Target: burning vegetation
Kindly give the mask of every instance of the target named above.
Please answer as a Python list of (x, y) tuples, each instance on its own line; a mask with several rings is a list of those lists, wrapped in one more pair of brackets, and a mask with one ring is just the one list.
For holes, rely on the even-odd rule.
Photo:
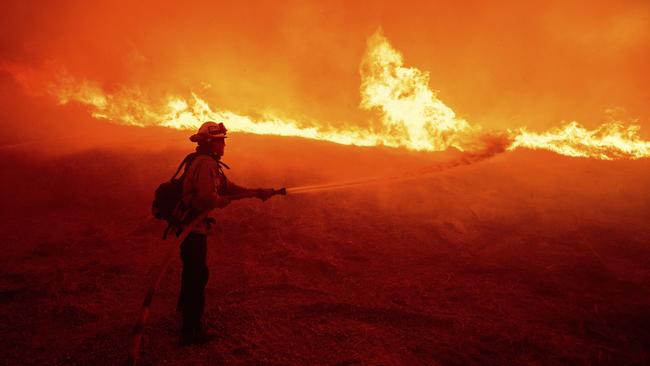
[[(303, 122), (269, 115), (262, 118), (254, 118), (229, 111), (216, 109), (194, 92), (186, 98), (171, 94), (160, 100), (153, 100), (138, 86), (122, 86), (111, 92), (104, 90), (98, 82), (75, 78), (63, 68), (51, 65), (42, 69), (36, 69), (13, 63), (6, 63), (2, 66), (30, 92), (51, 94), (62, 104), (76, 102), (86, 106), (94, 118), (135, 126), (158, 126), (187, 130), (197, 129), (204, 120), (222, 121), (233, 131), (282, 136), (296, 136), (348, 145), (401, 147), (419, 151), (441, 151), (452, 147), (462, 151), (475, 150), (481, 136), (495, 133), (481, 131), (480, 125), (472, 124), (460, 117), (438, 97), (429, 85), (429, 74), (416, 68), (404, 66), (403, 55), (393, 48), (386, 37), (379, 31), (368, 39), (367, 48), (361, 64), (361, 108), (378, 112), (379, 120), (372, 128), (365, 130), (358, 128), (335, 128), (317, 121)], [(549, 150), (562, 155), (603, 159), (631, 158), (636, 159), (650, 156), (650, 141), (644, 141), (639, 134), (640, 126), (611, 122), (589, 131), (575, 121), (561, 127), (538, 133), (528, 131), (526, 127), (496, 133), (509, 136), (509, 141), (503, 146), (509, 150), (520, 148)]]

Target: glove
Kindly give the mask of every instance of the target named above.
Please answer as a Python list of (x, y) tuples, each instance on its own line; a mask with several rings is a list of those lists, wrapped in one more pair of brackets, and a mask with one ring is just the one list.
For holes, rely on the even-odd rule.
[(259, 189), (255, 190), (255, 197), (261, 200), (261, 201), (265, 201), (275, 194), (275, 190), (271, 188), (269, 189)]

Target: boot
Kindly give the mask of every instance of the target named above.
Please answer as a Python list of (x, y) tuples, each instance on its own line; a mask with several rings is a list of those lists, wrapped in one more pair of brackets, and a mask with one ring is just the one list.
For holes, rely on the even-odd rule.
[(200, 325), (195, 328), (194, 339), (194, 344), (198, 345), (208, 343), (217, 339), (218, 333), (209, 329), (202, 324), (198, 324)]
[(185, 330), (181, 332), (181, 333), (179, 341), (179, 345), (182, 347), (186, 346), (190, 346), (194, 344), (194, 332), (192, 331), (185, 331)]
[(205, 329), (201, 324), (191, 329), (185, 330), (181, 332), (179, 343), (180, 346), (185, 346), (198, 345), (205, 344), (217, 339), (218, 335), (217, 333), (209, 329)]
[(194, 335), (193, 344), (196, 345), (206, 344), (215, 340), (218, 338), (218, 334), (216, 332), (208, 330), (202, 330)]

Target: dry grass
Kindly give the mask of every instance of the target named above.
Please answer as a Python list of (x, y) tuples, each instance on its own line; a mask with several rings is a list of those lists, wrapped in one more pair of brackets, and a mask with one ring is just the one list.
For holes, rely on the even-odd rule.
[[(217, 342), (201, 347), (177, 348), (178, 317), (174, 310), (180, 277), (178, 260), (170, 269), (155, 300), (143, 347), (143, 364), (195, 365), (199, 364), (272, 365), (493, 365), (516, 364), (581, 365), (638, 365), (650, 363), (650, 240), (649, 161), (606, 162), (566, 158), (544, 153), (516, 152), (420, 179), (312, 195), (276, 197), (266, 203), (240, 200), (219, 213), (223, 239), (213, 238), (209, 249), (211, 276), (207, 291), (207, 322), (222, 334)], [(171, 141), (165, 149), (109, 147), (47, 155), (13, 151), (2, 151), (3, 171), (7, 172), (0, 194), (3, 201), (0, 288), (0, 360), (6, 364), (116, 365), (125, 361), (130, 331), (154, 264), (160, 261), (169, 244), (158, 239), (163, 225), (151, 218), (148, 211), (153, 188), (171, 173), (185, 150)], [(241, 136), (231, 140), (226, 161), (234, 167), (230, 177), (242, 184), (268, 186), (310, 184), (425, 169), (447, 156), (399, 152), (387, 149), (362, 149), (288, 139)]]

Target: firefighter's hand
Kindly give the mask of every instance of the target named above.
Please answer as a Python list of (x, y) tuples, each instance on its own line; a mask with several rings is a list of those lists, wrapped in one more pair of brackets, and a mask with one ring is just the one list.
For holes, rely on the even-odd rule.
[(261, 200), (261, 201), (265, 201), (275, 194), (275, 190), (271, 188), (272, 189), (256, 189), (255, 192), (255, 197)]
[(230, 198), (229, 198), (225, 196), (221, 196), (217, 198), (215, 202), (215, 207), (218, 208), (223, 208), (227, 206), (231, 202)]

